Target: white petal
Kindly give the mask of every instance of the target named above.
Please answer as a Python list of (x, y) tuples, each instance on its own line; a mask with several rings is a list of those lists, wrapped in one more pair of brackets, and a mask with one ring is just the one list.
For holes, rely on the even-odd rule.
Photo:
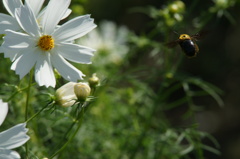
[(0, 126), (2, 124), (5, 119), (8, 112), (8, 103), (3, 102), (1, 98), (0, 101), (0, 111), (1, 109), (0, 114)]
[(98, 50), (100, 47), (100, 50), (103, 46), (107, 45), (105, 43), (105, 41), (102, 37), (102, 35), (100, 35), (99, 28), (94, 30), (93, 30), (86, 36), (77, 40), (76, 43), (88, 46)]
[(42, 26), (44, 34), (46, 34), (50, 35), (54, 30), (57, 25), (61, 19), (65, 14), (67, 10), (69, 5), (70, 5), (70, 0), (51, 0), (48, 4), (47, 9), (46, 7), (46, 12), (44, 14), (42, 21)]
[[(37, 19), (37, 20), (40, 26), (42, 26), (42, 21), (43, 17), (46, 12), (46, 8), (45, 8), (38, 14)], [(70, 14), (72, 11), (71, 9), (67, 9), (66, 13), (65, 13), (61, 19), (61, 20), (67, 18)]]
[(71, 9), (67, 9), (67, 10), (61, 19), (62, 20), (66, 18), (71, 14), (72, 10)]
[(102, 34), (103, 35), (101, 35), (103, 39), (110, 40), (115, 40), (116, 38), (116, 32), (117, 28), (115, 23), (106, 21), (102, 22), (104, 23), (101, 23), (99, 28), (101, 28), (100, 31)]
[(43, 9), (42, 9), (40, 13), (36, 16), (39, 26), (42, 26), (42, 20), (44, 15), (46, 11), (46, 7)]
[(45, 0), (25, 0), (25, 4), (26, 2), (31, 8), (34, 13), (35, 17), (36, 16), (38, 15), (40, 10), (42, 7)]
[(68, 62), (61, 56), (56, 53), (53, 53), (52, 51), (52, 63), (53, 65), (57, 70), (65, 79), (73, 82), (77, 82), (77, 80), (82, 79), (84, 79), (81, 77), (85, 76), (82, 72), (77, 69), (72, 65)]
[(86, 64), (90, 64), (91, 62), (91, 57), (93, 56), (93, 52), (95, 52), (96, 51), (92, 49), (87, 47), (74, 44), (61, 44), (58, 46), (56, 46), (57, 52), (63, 56), (65, 58), (73, 62)]
[(4, 57), (6, 58), (10, 58), (10, 59), (12, 62), (18, 58), (18, 57), (22, 55), (22, 51), (16, 52), (12, 52), (11, 50), (5, 49), (2, 48), (2, 49), (4, 53)]
[(36, 44), (36, 43), (33, 38), (26, 34), (22, 33), (9, 30), (6, 30), (6, 36), (4, 36), (4, 40), (3, 47), (6, 48), (15, 50), (20, 49), (25, 49), (31, 46), (37, 45)]
[(11, 16), (15, 17), (15, 9), (20, 7), (21, 5), (22, 7), (22, 1), (20, 0), (3, 0), (3, 3), (5, 7)]
[(12, 61), (14, 60), (21, 55), (21, 52), (25, 52), (26, 48), (27, 50), (28, 48), (36, 45), (36, 42), (30, 36), (23, 33), (7, 30), (6, 32), (6, 36), (4, 37), (4, 41), (2, 45), (2, 51), (4, 52), (4, 56), (7, 57), (9, 57)]
[(13, 127), (0, 133), (0, 148), (2, 148), (11, 149), (16, 148), (22, 145), (28, 141), (30, 137), (26, 134), (28, 130), (26, 127), (26, 123), (22, 123), (17, 125), (16, 125)]
[(90, 18), (90, 15), (87, 15), (83, 16), (77, 17), (71, 20), (64, 24), (56, 30), (53, 34), (53, 35), (56, 40), (56, 42), (69, 41), (74, 40), (86, 34), (96, 27), (97, 26), (93, 23), (93, 19)]
[(16, 9), (15, 14), (17, 20), (22, 29), (29, 34), (33, 36), (41, 37), (40, 36), (40, 30), (36, 19), (30, 7), (26, 4), (26, 5), (19, 7), (21, 8)]
[(14, 51), (14, 53), (10, 50), (2, 48), (1, 48), (4, 53), (4, 57), (6, 58), (10, 58), (10, 59), (12, 62), (18, 58), (20, 55), (21, 57), (22, 52), (20, 51), (21, 52), (17, 52), (15, 53)]
[(20, 155), (15, 151), (14, 151), (7, 149), (0, 148), (0, 158), (3, 159), (20, 159)]
[(0, 13), (0, 34), (4, 34), (5, 33), (4, 31), (8, 29), (16, 31), (21, 29), (21, 28), (15, 18), (12, 17), (8, 15)]
[(32, 48), (27, 50), (25, 51), (27, 52), (25, 52), (19, 57), (15, 60), (11, 67), (12, 70), (15, 70), (16, 74), (20, 75), (20, 79), (22, 79), (29, 71), (30, 73), (31, 67), (32, 69), (35, 64), (37, 60), (39, 55), (36, 50), (39, 48)]
[(48, 87), (50, 86), (55, 87), (56, 83), (56, 82), (52, 66), (50, 60), (50, 53), (46, 52), (43, 52), (39, 54), (39, 57), (36, 64), (35, 69), (35, 79), (39, 86), (44, 86)]

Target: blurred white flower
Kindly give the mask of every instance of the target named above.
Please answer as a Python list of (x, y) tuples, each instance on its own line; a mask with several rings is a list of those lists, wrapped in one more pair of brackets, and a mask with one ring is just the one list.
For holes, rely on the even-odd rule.
[[(22, 29), (18, 23), (16, 18), (15, 15), (15, 10), (23, 5), (22, 0), (3, 0), (3, 4), (6, 9), (10, 15), (0, 13), (0, 34), (4, 34), (7, 29), (16, 31), (20, 31)], [(46, 10), (44, 9), (41, 10), (42, 7), (45, 0), (25, 0), (25, 3), (29, 3), (28, 4), (32, 10), (36, 18), (38, 23), (41, 25), (42, 21), (42, 18)], [(62, 19), (66, 18), (71, 12), (71, 11), (69, 8), (63, 16)]]
[(13, 70), (22, 78), (35, 66), (35, 80), (39, 85), (48, 87), (50, 86), (55, 87), (56, 81), (53, 70), (54, 66), (60, 74), (67, 80), (75, 82), (80, 79), (85, 75), (66, 60), (78, 63), (89, 64), (91, 63), (91, 58), (93, 55), (94, 50), (90, 48), (78, 45), (72, 43), (75, 39), (79, 38), (86, 34), (96, 27), (90, 15), (79, 16), (67, 22), (58, 28), (57, 25), (67, 11), (70, 4), (70, 0), (51, 0), (46, 8), (44, 15), (40, 26), (35, 16), (28, 3), (26, 4), (15, 10), (15, 16), (24, 33), (18, 32), (11, 30), (6, 30), (3, 44), (1, 49), (3, 50), (5, 57), (9, 57), (13, 62), (11, 69)]
[(126, 44), (129, 31), (126, 27), (122, 26), (118, 27), (115, 23), (109, 21), (105, 21), (101, 23), (100, 23), (99, 27), (84, 37), (78, 40), (78, 43), (84, 45), (95, 48), (97, 50), (98, 50), (94, 57), (95, 64), (100, 67), (105, 65), (114, 63), (115, 64), (120, 64), (129, 50), (128, 46)]
[[(15, 151), (10, 150), (21, 146), (28, 141), (30, 137), (27, 135), (26, 134), (28, 130), (26, 127), (26, 123), (22, 123), (15, 126), (0, 133), (0, 159), (19, 159), (20, 157), (20, 155)], [(0, 99), (0, 110), (1, 108), (0, 117), (0, 126), (7, 114), (8, 108), (8, 104), (1, 101)]]

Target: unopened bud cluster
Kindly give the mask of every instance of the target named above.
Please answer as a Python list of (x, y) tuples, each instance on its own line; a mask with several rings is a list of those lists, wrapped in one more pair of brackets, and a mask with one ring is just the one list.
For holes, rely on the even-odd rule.
[(94, 89), (98, 84), (99, 86), (99, 78), (95, 75), (97, 74), (93, 74), (93, 75), (90, 79), (89, 77), (88, 83), (78, 82), (80, 83), (73, 82), (69, 82), (57, 89), (56, 92), (55, 100), (58, 105), (65, 107), (69, 107), (74, 105), (75, 103), (80, 102), (85, 102), (90, 95), (91, 93), (91, 88)]
[(181, 0), (178, 0), (171, 2), (169, 5), (164, 8), (160, 10), (160, 16), (164, 18), (165, 19), (165, 23), (169, 26), (173, 26), (178, 22), (182, 21), (183, 20), (183, 16), (185, 9), (185, 5)]
[(58, 104), (64, 107), (69, 107), (73, 105), (78, 101), (80, 102), (84, 102), (90, 94), (91, 90), (91, 89), (88, 84), (84, 83), (81, 83), (69, 82), (67, 83), (58, 89), (57, 88), (56, 95), (56, 100), (57, 104)]

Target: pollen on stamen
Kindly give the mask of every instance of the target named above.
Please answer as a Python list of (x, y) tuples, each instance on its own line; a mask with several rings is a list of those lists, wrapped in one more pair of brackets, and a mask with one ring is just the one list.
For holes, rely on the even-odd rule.
[(48, 51), (54, 48), (54, 38), (53, 40), (52, 36), (48, 35), (44, 35), (41, 37), (40, 38), (38, 42), (38, 46), (44, 51)]

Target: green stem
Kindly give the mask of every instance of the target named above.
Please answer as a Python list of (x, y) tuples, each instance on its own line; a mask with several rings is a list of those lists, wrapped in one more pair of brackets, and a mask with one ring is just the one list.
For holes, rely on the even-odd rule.
[[(190, 85), (186, 82), (183, 83), (183, 88), (186, 94), (187, 99), (189, 107), (188, 113), (188, 117), (191, 117), (191, 120), (194, 122), (192, 123), (197, 123), (197, 122), (194, 110), (194, 104), (190, 90), (189, 86)], [(196, 157), (200, 159), (204, 159), (203, 150), (202, 151), (201, 140), (201, 136), (198, 134), (193, 134), (193, 137), (195, 137), (197, 141), (196, 145), (195, 143), (196, 153)], [(197, 130), (196, 128), (193, 129)]]
[(79, 120), (75, 122), (78, 122), (78, 126), (74, 133), (73, 134), (63, 146), (52, 155), (49, 159), (51, 159), (57, 155), (66, 148), (66, 147), (74, 138), (81, 127), (83, 119), (84, 111), (84, 107), (81, 108), (81, 113), (80, 111), (79, 115), (77, 119)]
[[(14, 93), (13, 91), (13, 95), (12, 93), (11, 95), (7, 100), (8, 103), (12, 98), (14, 98), (16, 94), (17, 96), (17, 94), (22, 92), (26, 90), (26, 88), (27, 90), (29, 86), (19, 89), (18, 87), (17, 89)], [(31, 86), (32, 86), (36, 84), (32, 84)]]
[(40, 110), (32, 116), (31, 117), (27, 119), (26, 123), (30, 121), (43, 111), (45, 108), (49, 106), (48, 104)]
[[(27, 91), (26, 103), (25, 110), (25, 121), (29, 120), (28, 119), (28, 113), (29, 109), (28, 111), (29, 104), (30, 94), (30, 90), (32, 85), (33, 71), (32, 69), (30, 72), (29, 79), (29, 81)], [(25, 146), (26, 152), (26, 159), (28, 159), (28, 145), (26, 142)]]
[(29, 120), (28, 119), (28, 108), (29, 106), (30, 92), (32, 84), (33, 72), (31, 69), (29, 77), (29, 81), (27, 89), (27, 96), (26, 100), (25, 113), (25, 121)]

